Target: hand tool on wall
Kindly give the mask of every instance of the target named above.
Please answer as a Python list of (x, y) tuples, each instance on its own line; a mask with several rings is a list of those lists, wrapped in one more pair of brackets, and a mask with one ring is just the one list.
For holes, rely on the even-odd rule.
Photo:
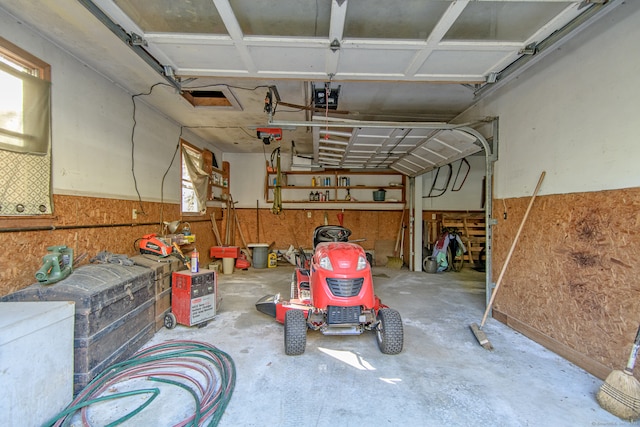
[(492, 350), (493, 348), (486, 335), (482, 329), (486, 321), (488, 314), (491, 309), (500, 286), (508, 265), (513, 254), (523, 228), (538, 192), (546, 173), (544, 170), (540, 176), (537, 185), (531, 198), (528, 206), (509, 251), (501, 270), (495, 287), (492, 292), (490, 300), (485, 310), (480, 326), (475, 323), (471, 323), (470, 327), (480, 345), (487, 350)]
[(601, 387), (596, 396), (597, 399), (602, 408), (615, 415), (625, 420), (632, 421), (640, 418), (640, 383), (633, 375), (633, 370), (640, 345), (640, 326), (639, 326), (626, 367), (623, 371), (619, 370), (615, 370), (610, 373)]

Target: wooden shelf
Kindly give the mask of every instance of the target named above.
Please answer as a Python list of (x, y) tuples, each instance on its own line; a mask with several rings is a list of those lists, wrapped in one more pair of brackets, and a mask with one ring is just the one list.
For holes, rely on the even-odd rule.
[(211, 167), (209, 171), (206, 171), (209, 173), (208, 200), (213, 201), (221, 200), (221, 195), (229, 195), (230, 187), (229, 175), (230, 169), (229, 162), (223, 162), (222, 169)]
[[(326, 170), (324, 171), (286, 171), (281, 173), (281, 195), (283, 204), (292, 204), (311, 209), (332, 208), (339, 208), (343, 205), (359, 206), (364, 209), (376, 208), (376, 206), (387, 208), (403, 207), (405, 200), (405, 191), (406, 177), (399, 172), (390, 170)], [(274, 180), (276, 174), (268, 171), (265, 177), (264, 198), (269, 203), (273, 202), (273, 195), (276, 187)], [(328, 200), (310, 201), (308, 192), (316, 192), (326, 195), (328, 190), (329, 194)], [(386, 201), (373, 201), (373, 192), (381, 189), (386, 191)], [(327, 177), (332, 185), (312, 185), (312, 180), (324, 183)], [(349, 185), (339, 185), (343, 179), (348, 179)], [(351, 196), (353, 200), (346, 200), (347, 193)]]

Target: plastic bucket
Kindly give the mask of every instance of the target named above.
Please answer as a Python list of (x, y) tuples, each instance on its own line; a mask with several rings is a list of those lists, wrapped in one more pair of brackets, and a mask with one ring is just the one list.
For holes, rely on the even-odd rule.
[(223, 274), (232, 274), (234, 270), (234, 266), (235, 260), (234, 258), (223, 258)]
[(263, 268), (267, 268), (268, 264), (268, 244), (250, 244), (248, 245), (252, 250), (252, 264), (253, 268), (261, 269)]
[(383, 201), (385, 200), (385, 196), (386, 190), (382, 189), (374, 191), (373, 192), (373, 200), (376, 201)]

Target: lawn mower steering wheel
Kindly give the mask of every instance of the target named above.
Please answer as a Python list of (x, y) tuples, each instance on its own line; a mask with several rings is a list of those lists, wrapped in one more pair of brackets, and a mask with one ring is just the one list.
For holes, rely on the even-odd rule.
[(346, 242), (350, 234), (351, 234), (349, 230), (342, 227), (337, 226), (335, 227), (327, 227), (320, 230), (319, 235), (322, 241), (342, 242)]

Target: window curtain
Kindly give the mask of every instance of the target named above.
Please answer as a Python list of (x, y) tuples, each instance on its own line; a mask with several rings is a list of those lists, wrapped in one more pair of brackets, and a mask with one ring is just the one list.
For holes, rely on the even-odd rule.
[(50, 112), (51, 86), (49, 82), (20, 71), (0, 62), (0, 77), (3, 81), (2, 87), (11, 92), (2, 94), (2, 102), (0, 102), (0, 149), (20, 153), (25, 153), (35, 155), (48, 155), (50, 144)]
[(208, 185), (209, 174), (203, 169), (203, 156), (198, 155), (182, 145), (181, 148), (183, 159), (185, 165), (191, 182), (192, 182), (197, 199), (199, 212), (202, 214), (206, 213), (206, 204)]
[(49, 82), (20, 71), (0, 62), (0, 76), (3, 90), (0, 94), (0, 171), (0, 216), (34, 216), (52, 214), (54, 209), (51, 194), (51, 137), (50, 114), (51, 86)]

